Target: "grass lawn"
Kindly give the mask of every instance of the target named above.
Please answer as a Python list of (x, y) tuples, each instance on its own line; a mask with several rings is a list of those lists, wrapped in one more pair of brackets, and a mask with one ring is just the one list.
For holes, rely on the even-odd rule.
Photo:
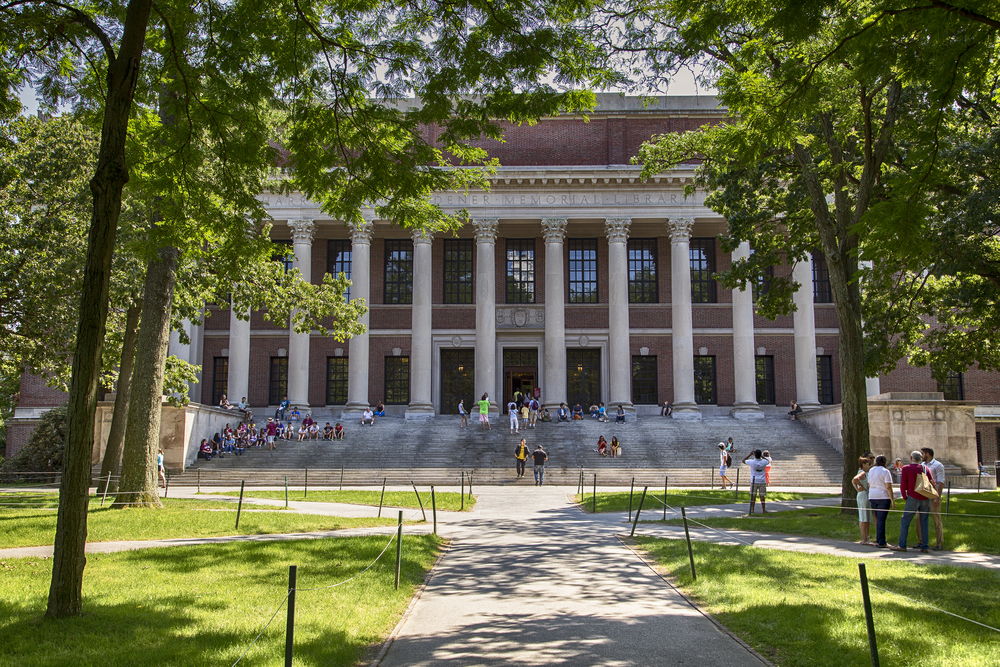
[[(870, 664), (869, 651), (857, 563), (854, 559), (695, 542), (696, 583), (691, 578), (685, 541), (642, 537), (635, 541), (679, 580), (680, 587), (715, 618), (779, 667), (853, 667)], [(975, 667), (1000, 664), (1000, 644), (997, 633), (883, 591), (871, 588), (873, 615), (881, 665), (896, 667), (939, 665)], [(994, 627), (1000, 627), (1000, 606), (996, 605), (996, 591), (1000, 589), (1000, 572), (969, 567), (920, 566), (904, 562), (866, 561), (869, 583)]]
[[(263, 628), (287, 595), (288, 564), (298, 565), (297, 584), (300, 589), (327, 586), (350, 578), (372, 563), (388, 542), (389, 536), (196, 546), (89, 555), (84, 577), (84, 616), (54, 621), (43, 618), (51, 574), (51, 559), (9, 559), (0, 563), (0, 667), (26, 667), (64, 665), (115, 667), (232, 665)], [(439, 552), (440, 541), (434, 536), (406, 536), (404, 532), (400, 589), (394, 590), (395, 543), (379, 562), (356, 580), (339, 587), (313, 591), (296, 591), (295, 665), (356, 665), (391, 632)], [(286, 612), (283, 607), (240, 665), (283, 665)]]
[[(750, 517), (699, 519), (701, 523), (714, 527), (811, 536), (858, 542), (861, 538), (856, 514), (842, 515), (839, 508), (814, 508)], [(977, 494), (952, 495), (949, 516), (943, 517), (946, 550), (1000, 554), (1000, 504), (979, 501), (1000, 501), (1000, 492), (994, 491)], [(888, 517), (886, 529), (889, 544), (898, 543), (901, 513), (892, 511)], [(917, 518), (913, 519), (907, 541), (908, 545), (916, 544)], [(933, 522), (929, 521), (931, 536), (930, 545), (934, 544)], [(667, 523), (679, 525), (680, 519), (668, 519)], [(901, 510), (903, 505), (897, 498), (896, 509)], [(871, 535), (873, 540), (875, 527), (873, 523)]]
[[(671, 507), (686, 507), (719, 504), (730, 504), (736, 502), (749, 502), (749, 491), (740, 491), (738, 500), (734, 499), (734, 491), (694, 489), (684, 490), (668, 491), (666, 502)], [(597, 512), (627, 512), (629, 507), (629, 492), (597, 492)], [(788, 492), (772, 492), (767, 498), (775, 500), (795, 500), (834, 497), (829, 495)], [(643, 512), (656, 510), (662, 512), (664, 496), (662, 488), (656, 493), (652, 488), (648, 491)], [(592, 512), (593, 493), (576, 494), (575, 499), (587, 513)], [(637, 508), (642, 494), (642, 487), (637, 487), (633, 497), (632, 509)]]
[[(255, 511), (260, 508), (244, 504), (239, 530), (234, 530), (236, 507), (232, 502), (176, 499), (165, 499), (163, 509), (110, 509), (110, 501), (101, 509), (99, 497), (91, 497), (88, 519), (88, 541), (94, 542), (230, 535), (246, 535), (333, 530), (347, 528), (397, 524), (397, 518), (347, 518), (306, 515), (278, 509), (274, 511)], [(0, 502), (8, 503), (20, 501), (33, 506), (20, 508), (0, 504), (0, 547), (44, 546), (53, 544), (56, 522), (57, 493), (37, 494), (18, 493), (0, 495)]]
[[(289, 489), (288, 495), (289, 501), (329, 502), (378, 506), (381, 494), (380, 490), (371, 491), (365, 490), (316, 490), (309, 492), (307, 496), (302, 495), (304, 491), (300, 488), (295, 490)], [(383, 504), (388, 507), (419, 508), (417, 496), (411, 491), (386, 491)], [(459, 511), (462, 506), (461, 493), (435, 491), (435, 499), (438, 510)], [(244, 497), (282, 500), (286, 499), (284, 490), (270, 491), (253, 490), (244, 492)], [(431, 495), (429, 490), (421, 490), (420, 498), (426, 511), (431, 511)], [(464, 511), (471, 511), (475, 504), (475, 498), (466, 494), (464, 502)], [(209, 495), (239, 496), (239, 491), (214, 493)]]

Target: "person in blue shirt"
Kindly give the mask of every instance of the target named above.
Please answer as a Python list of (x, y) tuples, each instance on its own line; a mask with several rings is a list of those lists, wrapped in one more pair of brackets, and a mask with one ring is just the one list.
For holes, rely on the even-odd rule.
[(569, 412), (567, 408), (565, 403), (561, 403), (557, 413), (558, 419), (561, 422), (565, 421), (569, 421)]
[(288, 408), (290, 404), (287, 396), (284, 396), (277, 409), (275, 415), (275, 421), (277, 422), (284, 421), (285, 417), (285, 412)]

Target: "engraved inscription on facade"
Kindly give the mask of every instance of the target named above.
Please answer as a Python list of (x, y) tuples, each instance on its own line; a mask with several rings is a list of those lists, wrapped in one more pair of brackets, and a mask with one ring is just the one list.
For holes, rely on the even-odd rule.
[(544, 306), (519, 306), (521, 307), (503, 308), (497, 308), (496, 315), (496, 325), (498, 329), (544, 329)]

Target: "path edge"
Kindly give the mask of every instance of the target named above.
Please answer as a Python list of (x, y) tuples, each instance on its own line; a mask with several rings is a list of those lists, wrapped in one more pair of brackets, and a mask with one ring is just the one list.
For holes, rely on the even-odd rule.
[(678, 594), (695, 610), (714, 625), (723, 633), (734, 640), (764, 664), (770, 667), (776, 667), (773, 663), (753, 648), (749, 644), (726, 627), (711, 614), (702, 608), (678, 586), (675, 579), (669, 574), (665, 572), (663, 567), (648, 558), (645, 551), (631, 542), (631, 538), (626, 538), (616, 533), (615, 537), (658, 577), (674, 590)]
[(422, 583), (412, 597), (410, 603), (400, 619), (388, 636), (383, 642), (381, 648), (369, 667), (379, 667), (388, 651), (412, 613), (417, 603), (421, 598), (428, 585), (435, 575), (440, 564), (455, 542), (455, 539), (448, 539), (444, 544), (441, 552)]

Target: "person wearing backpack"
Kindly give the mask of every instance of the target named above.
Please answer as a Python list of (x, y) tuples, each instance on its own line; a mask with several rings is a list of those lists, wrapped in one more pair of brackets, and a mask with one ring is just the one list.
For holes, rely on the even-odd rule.
[(524, 477), (526, 463), (529, 453), (525, 439), (521, 439), (520, 443), (516, 447), (514, 451), (516, 462), (517, 480)]
[(726, 476), (727, 468), (730, 467), (732, 462), (731, 455), (726, 451), (725, 444), (720, 442), (718, 446), (720, 454), (720, 464), (719, 473), (723, 489), (734, 486), (733, 482)]
[(915, 513), (918, 515), (918, 522), (920, 529), (919, 546), (921, 553), (928, 553), (928, 539), (929, 515), (931, 500), (937, 495), (932, 474), (923, 463), (923, 455), (921, 451), (913, 450), (910, 456), (910, 464), (901, 469), (900, 491), (905, 502), (901, 523), (899, 542), (898, 546), (891, 546), (890, 550), (906, 552), (908, 532)]

